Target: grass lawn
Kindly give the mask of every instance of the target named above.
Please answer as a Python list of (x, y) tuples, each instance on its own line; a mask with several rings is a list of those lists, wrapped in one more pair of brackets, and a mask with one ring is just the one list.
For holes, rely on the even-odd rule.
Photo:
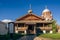
[(56, 39), (60, 39), (60, 34), (56, 33), (54, 34), (42, 34), (37, 36), (40, 37), (49, 38)]

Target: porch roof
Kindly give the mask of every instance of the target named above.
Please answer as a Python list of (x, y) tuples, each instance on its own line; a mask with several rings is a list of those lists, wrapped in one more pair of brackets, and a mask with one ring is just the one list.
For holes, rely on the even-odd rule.
[(15, 21), (15, 23), (31, 23), (29, 24), (34, 23), (34, 24), (37, 23), (52, 23), (53, 21), (54, 20), (50, 21)]

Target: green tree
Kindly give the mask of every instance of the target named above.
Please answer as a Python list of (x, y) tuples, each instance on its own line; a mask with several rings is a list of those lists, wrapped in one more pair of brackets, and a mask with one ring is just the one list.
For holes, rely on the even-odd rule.
[(56, 29), (57, 29), (56, 25), (56, 21), (54, 20), (53, 19), (52, 27), (53, 33), (56, 33)]

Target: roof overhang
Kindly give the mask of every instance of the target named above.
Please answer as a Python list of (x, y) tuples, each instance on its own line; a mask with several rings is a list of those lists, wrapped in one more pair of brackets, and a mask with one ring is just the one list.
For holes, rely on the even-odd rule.
[(34, 23), (32, 24), (39, 23), (52, 23), (54, 21), (15, 21), (15, 23), (24, 23), (28, 24), (27, 23), (31, 24)]

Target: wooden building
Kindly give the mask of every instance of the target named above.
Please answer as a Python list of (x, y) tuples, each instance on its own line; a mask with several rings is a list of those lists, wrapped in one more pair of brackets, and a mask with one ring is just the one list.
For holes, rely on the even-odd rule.
[(28, 34), (35, 34), (46, 33), (50, 32), (48, 33), (52, 33), (52, 25), (53, 19), (51, 11), (49, 9), (45, 8), (43, 11), (41, 16), (39, 16), (35, 15), (31, 9), (27, 11), (29, 12), (25, 15), (21, 17), (16, 19), (15, 24), (15, 33), (19, 33)]

